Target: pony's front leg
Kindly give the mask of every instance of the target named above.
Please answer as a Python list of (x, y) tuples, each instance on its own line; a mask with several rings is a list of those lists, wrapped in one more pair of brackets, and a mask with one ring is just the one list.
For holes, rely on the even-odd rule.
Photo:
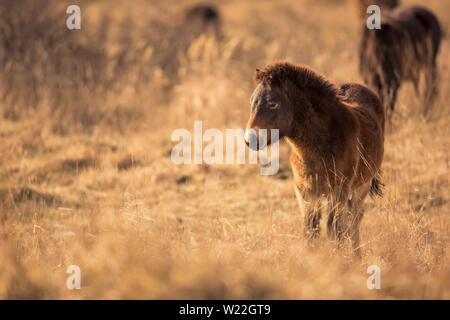
[(296, 194), (300, 207), (301, 213), (304, 219), (304, 235), (307, 240), (318, 238), (320, 234), (320, 223), (321, 215), (320, 200), (315, 197), (309, 196), (304, 192), (301, 192), (296, 186)]
[(338, 195), (332, 196), (330, 197), (328, 202), (329, 208), (329, 212), (327, 224), (327, 232), (330, 239), (336, 241), (339, 247), (348, 230), (347, 219), (348, 215), (349, 215), (347, 203), (349, 197), (349, 193), (343, 188), (341, 188), (338, 193)]
[(329, 211), (327, 225), (327, 232), (328, 236), (331, 240), (336, 241), (339, 246), (341, 244), (345, 231), (345, 227), (343, 221), (343, 210), (346, 210), (340, 203), (336, 203), (333, 201), (329, 201)]

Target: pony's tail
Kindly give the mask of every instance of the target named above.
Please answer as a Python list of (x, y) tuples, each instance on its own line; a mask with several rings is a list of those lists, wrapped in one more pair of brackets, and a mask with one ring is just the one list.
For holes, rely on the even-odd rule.
[(382, 197), (383, 195), (383, 189), (384, 185), (381, 180), (379, 174), (377, 174), (372, 180), (370, 188), (370, 195), (373, 199), (376, 196)]

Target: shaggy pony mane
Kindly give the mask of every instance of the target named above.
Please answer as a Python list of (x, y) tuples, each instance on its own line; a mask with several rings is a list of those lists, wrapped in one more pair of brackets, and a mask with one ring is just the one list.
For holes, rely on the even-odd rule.
[(301, 90), (306, 90), (316, 92), (328, 98), (337, 98), (338, 92), (335, 86), (324, 77), (318, 74), (308, 67), (294, 64), (285, 61), (281, 61), (267, 66), (261, 70), (257, 69), (254, 78), (257, 84), (262, 83), (272, 86), (276, 85), (280, 86), (288, 81), (292, 82), (294, 84)]

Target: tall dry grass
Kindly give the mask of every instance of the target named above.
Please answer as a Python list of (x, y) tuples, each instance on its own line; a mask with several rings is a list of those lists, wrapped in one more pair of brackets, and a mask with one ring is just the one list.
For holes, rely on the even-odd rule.
[[(357, 71), (357, 49), (361, 25), (345, 0), (265, 1), (214, 1), (222, 16), (222, 37), (189, 29), (182, 20), (182, 9), (195, 2), (113, 1), (82, 1), (82, 30), (65, 30), (65, 1), (2, 1), (0, 5), (0, 89), (1, 95), (0, 162), (0, 298), (30, 298), (374, 298), (449, 299), (449, 146), (449, 46), (446, 38), (439, 56), (441, 88), (437, 104), (430, 116), (424, 119), (421, 105), (410, 84), (402, 88), (393, 125), (386, 137), (386, 153), (383, 165), (384, 199), (368, 200), (361, 231), (362, 259), (357, 261), (347, 248), (337, 250), (324, 235), (309, 248), (302, 237), (302, 226), (288, 162), (288, 146), (280, 145), (280, 173), (270, 177), (260, 176), (257, 165), (174, 165), (170, 160), (171, 132), (178, 127), (192, 130), (193, 120), (203, 120), (203, 128), (242, 128), (246, 123), (254, 69), (281, 58), (308, 65), (329, 76), (333, 82), (361, 81)], [(381, 267), (381, 290), (366, 289), (366, 268), (373, 263)], [(67, 266), (79, 265), (82, 273), (82, 290), (66, 289)], [(425, 5), (437, 13), (449, 35), (448, 1), (432, 0)]]

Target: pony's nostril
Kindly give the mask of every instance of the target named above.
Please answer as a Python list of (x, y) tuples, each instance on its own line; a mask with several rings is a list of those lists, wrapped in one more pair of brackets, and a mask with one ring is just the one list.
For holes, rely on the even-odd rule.
[(248, 146), (250, 142), (250, 133), (249, 129), (247, 129), (245, 130), (244, 139), (247, 145)]
[(247, 145), (250, 149), (257, 150), (258, 148), (258, 138), (254, 131), (255, 130), (246, 130), (245, 135), (245, 141)]

